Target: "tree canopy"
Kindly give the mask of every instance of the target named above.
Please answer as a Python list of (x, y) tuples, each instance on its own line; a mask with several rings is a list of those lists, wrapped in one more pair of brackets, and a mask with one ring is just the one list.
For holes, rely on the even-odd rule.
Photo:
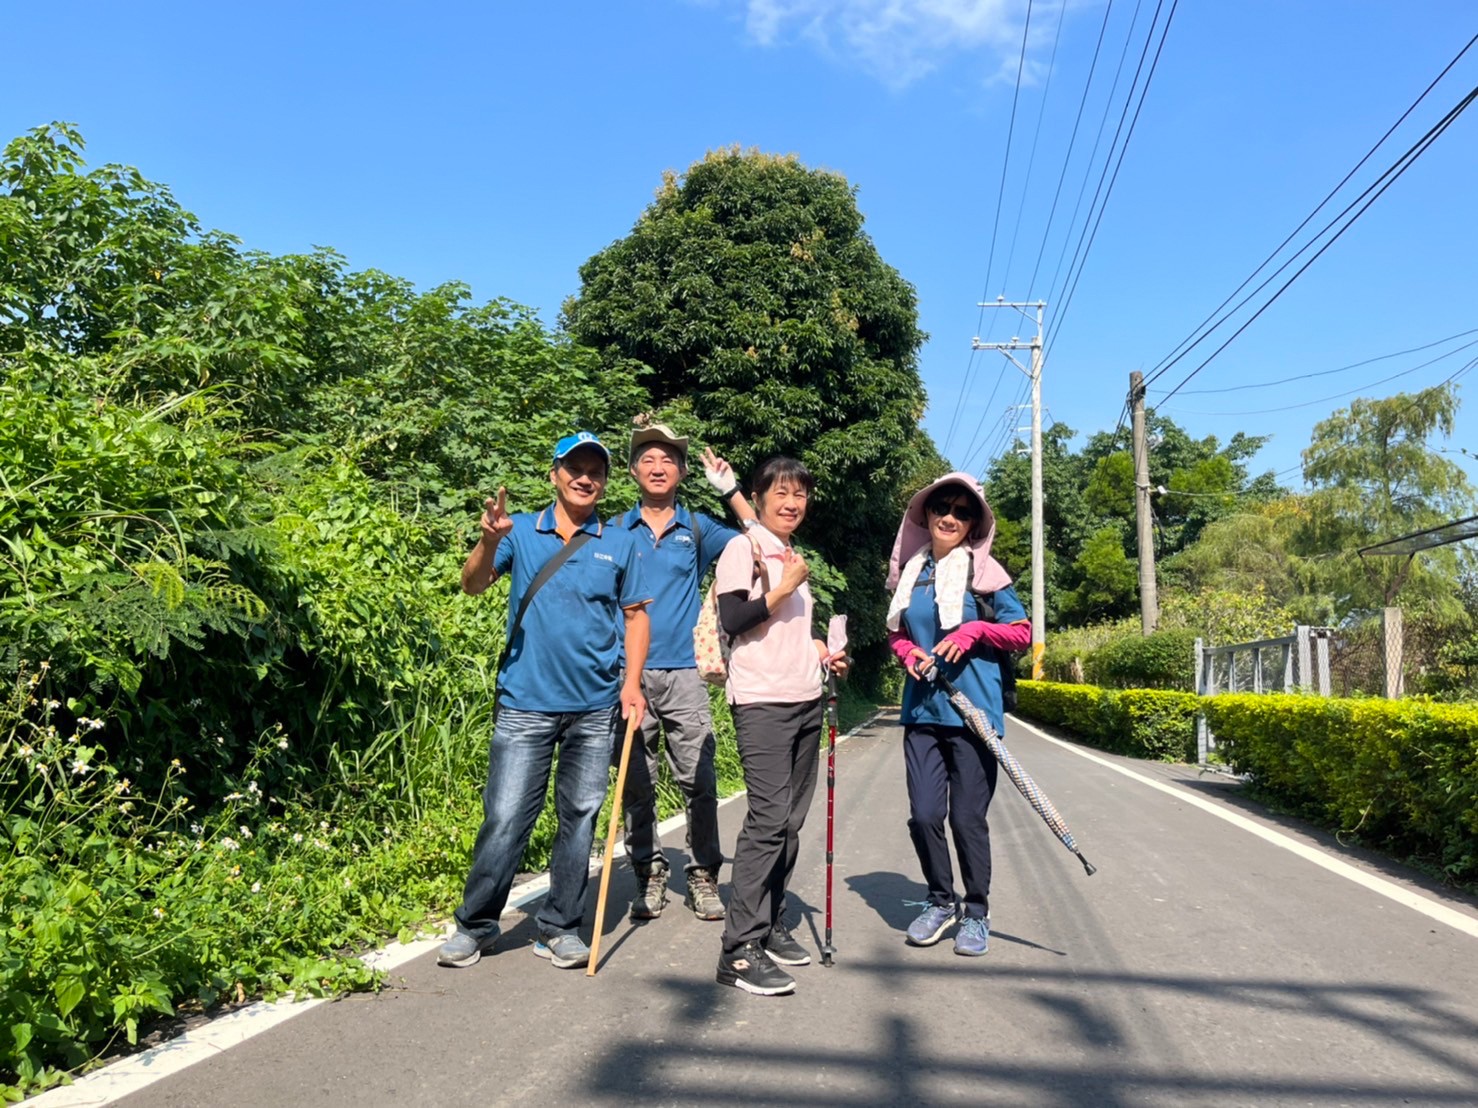
[(578, 341), (599, 348), (608, 366), (638, 363), (655, 404), (678, 406), (697, 420), (707, 440), (731, 457), (743, 473), (771, 453), (799, 456), (817, 476), (818, 488), (804, 536), (847, 576), (858, 641), (880, 638), (882, 558), (891, 543), (903, 474), (919, 451), (941, 468), (916, 480), (937, 476), (945, 465), (918, 428), (925, 398), (916, 363), (921, 342), (914, 290), (880, 255), (865, 231), (854, 188), (837, 173), (807, 168), (798, 159), (730, 148), (710, 153), (680, 176), (669, 173), (630, 233), (591, 258), (581, 269), (581, 290), (564, 305), (564, 325)]

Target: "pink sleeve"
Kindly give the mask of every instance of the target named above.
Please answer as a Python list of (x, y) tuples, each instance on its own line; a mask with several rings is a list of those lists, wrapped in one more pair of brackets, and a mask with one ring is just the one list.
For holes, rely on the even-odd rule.
[(1031, 626), (1026, 623), (1001, 624), (984, 621), (970, 621), (963, 624), (945, 637), (963, 650), (969, 651), (982, 642), (1010, 651), (1024, 650), (1031, 644)]
[(918, 647), (900, 631), (890, 631), (887, 637), (888, 645), (902, 663), (907, 666), (912, 659), (911, 652)]

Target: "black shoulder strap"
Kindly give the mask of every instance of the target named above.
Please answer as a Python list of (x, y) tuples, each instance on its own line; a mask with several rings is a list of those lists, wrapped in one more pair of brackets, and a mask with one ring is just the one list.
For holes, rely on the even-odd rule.
[(699, 579), (697, 584), (701, 585), (701, 579), (704, 571), (701, 516), (696, 512), (692, 512), (690, 516), (696, 549), (696, 568)]
[(501, 672), (526, 613), (534, 596), (575, 552), (594, 536), (589, 531), (581, 530), (571, 537), (541, 568), (530, 584), (523, 596), (498, 663), (497, 671)]

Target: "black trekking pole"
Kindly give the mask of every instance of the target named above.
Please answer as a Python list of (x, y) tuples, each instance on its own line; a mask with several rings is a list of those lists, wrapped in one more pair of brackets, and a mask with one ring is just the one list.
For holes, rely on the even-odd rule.
[(832, 940), (833, 874), (834, 866), (834, 844), (835, 752), (838, 726), (836, 681), (834, 675), (828, 674), (828, 695), (827, 812), (826, 833), (825, 914), (824, 941), (821, 952), (821, 965), (829, 967), (833, 965), (834, 946)]

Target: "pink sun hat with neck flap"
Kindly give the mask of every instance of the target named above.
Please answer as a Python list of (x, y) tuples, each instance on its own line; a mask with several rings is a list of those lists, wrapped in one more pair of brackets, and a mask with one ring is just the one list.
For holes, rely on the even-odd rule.
[(974, 524), (965, 543), (972, 554), (973, 566), (972, 591), (983, 593), (994, 592), (1011, 584), (1011, 579), (1005, 570), (990, 554), (996, 528), (994, 515), (985, 499), (978, 481), (971, 474), (957, 471), (942, 476), (923, 488), (912, 497), (901, 521), (890, 558), (887, 586), (890, 590), (896, 587), (903, 567), (916, 553), (930, 545), (931, 541), (925, 506), (935, 493), (947, 486), (954, 486), (971, 497), (979, 507), (980, 517)]

